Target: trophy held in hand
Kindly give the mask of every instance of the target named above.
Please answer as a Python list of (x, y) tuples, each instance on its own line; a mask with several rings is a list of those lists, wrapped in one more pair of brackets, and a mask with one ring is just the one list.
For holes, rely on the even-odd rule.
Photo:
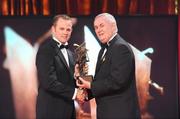
[[(80, 45), (74, 44), (74, 46), (78, 47), (75, 49), (76, 63), (77, 65), (78, 63), (79, 68), (78, 66), (79, 72), (80, 77), (81, 77), (87, 81), (91, 82), (93, 78), (93, 77), (92, 75), (88, 75), (88, 66), (87, 62), (89, 62), (88, 56), (87, 53), (88, 50), (86, 49), (85, 42), (84, 42)], [(80, 81), (79, 83), (81, 83)], [(77, 79), (78, 81), (78, 78)]]
[[(77, 63), (78, 65), (79, 66), (75, 68), (77, 68), (75, 72), (76, 72), (75, 75), (76, 79), (78, 82), (78, 83), (82, 84), (82, 83), (79, 79), (79, 77), (81, 77), (85, 80), (91, 82), (93, 78), (93, 76), (92, 75), (88, 75), (88, 66), (87, 62), (89, 62), (88, 56), (87, 53), (88, 50), (86, 48), (85, 43), (84, 41), (81, 45), (75, 44), (73, 45), (76, 47), (75, 52), (76, 65)], [(89, 105), (90, 106), (89, 102), (84, 102), (86, 103), (80, 104), (78, 105), (80, 106), (79, 109), (81, 111), (78, 111), (77, 116), (77, 118), (81, 119), (82, 118), (88, 117), (91, 118), (91, 116), (90, 112), (85, 112), (84, 109), (85, 108), (89, 107), (89, 111), (90, 109)], [(82, 88), (80, 87), (78, 88), (79, 92), (83, 94), (85, 91), (86, 93), (86, 88)], [(87, 93), (85, 96), (85, 100), (87, 101), (88, 99)]]

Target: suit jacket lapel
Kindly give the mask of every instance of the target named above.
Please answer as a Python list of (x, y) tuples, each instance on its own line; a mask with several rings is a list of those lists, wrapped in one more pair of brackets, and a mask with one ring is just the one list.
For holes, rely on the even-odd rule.
[(62, 53), (60, 49), (59, 50), (58, 55), (63, 63), (64, 63), (67, 69), (69, 69), (68, 65), (65, 59), (63, 54)]
[(73, 75), (74, 64), (74, 60), (72, 59), (74, 59), (72, 54), (68, 49), (67, 51), (69, 62), (69, 68), (68, 68), (71, 74)]
[[(95, 74), (98, 73), (99, 70), (101, 66), (102, 62), (101, 58), (104, 52), (104, 50), (102, 47), (99, 53), (97, 62)], [(108, 48), (105, 55), (107, 54), (107, 53), (111, 48), (113, 44), (114, 44), (117, 39), (117, 38), (121, 37), (117, 34), (112, 40), (109, 46), (108, 47)], [(107, 56), (105, 56), (105, 57), (106, 57)]]
[[(55, 42), (52, 38), (52, 45), (54, 48), (56, 53), (59, 57), (60, 61), (64, 64), (68, 71), (71, 72), (69, 69), (68, 65), (64, 57), (64, 56), (61, 51), (58, 47), (56, 41)], [(71, 59), (71, 58), (70, 57), (70, 59)]]
[(95, 74), (99, 71), (101, 63), (101, 58), (103, 54), (104, 50), (104, 48), (101, 48), (100, 52), (99, 53), (97, 62)]

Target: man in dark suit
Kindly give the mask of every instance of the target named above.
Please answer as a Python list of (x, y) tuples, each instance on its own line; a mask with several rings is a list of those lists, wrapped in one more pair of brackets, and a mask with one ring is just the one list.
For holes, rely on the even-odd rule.
[(97, 62), (96, 67), (95, 75), (93, 80), (91, 83), (87, 81), (80, 77), (81, 83), (76, 82), (79, 87), (90, 89), (89, 92), (89, 98), (95, 97), (97, 105), (97, 118), (100, 119), (140, 119), (139, 104), (138, 106), (137, 92), (135, 78), (135, 62), (134, 55), (131, 48), (126, 41), (122, 39), (118, 33), (117, 34), (118, 30), (115, 18), (111, 15), (107, 13), (103, 13), (95, 17), (94, 26), (96, 34), (102, 44), (102, 47), (99, 53)]
[(76, 89), (74, 77), (74, 60), (72, 52), (68, 49), (67, 50), (68, 41), (71, 35), (73, 23), (70, 17), (66, 15), (58, 15), (53, 18), (52, 32), (52, 39), (49, 40), (41, 45), (38, 51), (36, 59), (36, 63), (38, 75), (39, 83), (36, 111), (36, 118), (41, 119), (69, 119), (76, 118), (75, 114), (75, 110), (74, 101), (76, 99), (80, 102), (84, 100), (84, 96), (83, 95), (79, 89)]

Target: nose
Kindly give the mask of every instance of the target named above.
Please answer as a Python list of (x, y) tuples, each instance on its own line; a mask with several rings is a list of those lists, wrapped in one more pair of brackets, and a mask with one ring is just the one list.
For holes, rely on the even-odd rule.
[(100, 29), (97, 31), (98, 35), (102, 35), (103, 31)]
[(97, 33), (100, 33), (101, 31), (100, 27), (99, 29), (98, 27), (96, 30)]
[(66, 35), (70, 32), (66, 30), (65, 29), (63, 33)]

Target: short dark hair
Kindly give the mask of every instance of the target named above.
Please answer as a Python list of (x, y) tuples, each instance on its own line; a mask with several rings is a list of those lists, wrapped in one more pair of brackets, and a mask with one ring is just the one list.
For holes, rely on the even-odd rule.
[(58, 15), (54, 16), (52, 23), (53, 26), (55, 26), (58, 20), (58, 19), (71, 20), (71, 17), (67, 15), (63, 14), (62, 15)]

